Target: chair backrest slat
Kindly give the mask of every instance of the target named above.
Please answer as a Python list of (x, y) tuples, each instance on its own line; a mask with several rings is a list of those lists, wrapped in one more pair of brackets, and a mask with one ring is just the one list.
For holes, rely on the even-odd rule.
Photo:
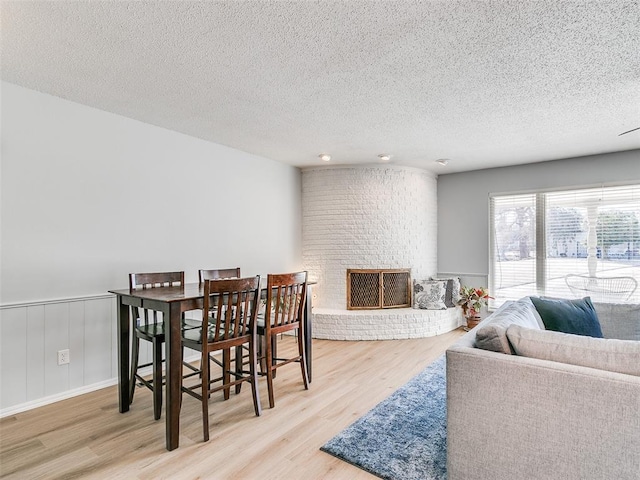
[(169, 272), (147, 273), (134, 273), (129, 275), (129, 287), (131, 291), (139, 288), (147, 289), (145, 288), (152, 288), (168, 286), (177, 286), (184, 285), (184, 271), (179, 272)]
[(307, 278), (307, 272), (297, 272), (286, 274), (269, 274), (267, 277), (267, 298), (265, 314), (267, 328), (296, 324), (301, 321), (304, 310), (304, 305), (306, 300)]
[[(174, 286), (184, 286), (184, 271), (178, 272), (167, 272), (145, 273), (135, 273), (129, 274), (129, 287), (131, 291), (141, 288), (143, 289), (152, 288), (160, 288)], [(150, 322), (149, 311), (145, 309), (143, 315), (140, 307), (132, 307), (135, 318), (142, 320), (146, 326), (150, 323), (158, 323), (158, 314), (154, 309), (153, 313), (153, 321)]]
[[(213, 335), (213, 342), (230, 341), (246, 337), (255, 331), (258, 307), (260, 296), (259, 292), (260, 276), (234, 279), (204, 280), (203, 336), (210, 330), (209, 325), (212, 321)], [(216, 311), (212, 319), (208, 313)], [(203, 338), (203, 344), (208, 342)]]

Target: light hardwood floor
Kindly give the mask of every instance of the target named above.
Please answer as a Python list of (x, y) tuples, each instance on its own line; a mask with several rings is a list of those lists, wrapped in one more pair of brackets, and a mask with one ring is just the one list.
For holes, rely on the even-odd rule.
[(314, 340), (313, 381), (308, 392), (303, 389), (298, 366), (292, 365), (279, 369), (275, 384), (276, 407), (269, 410), (264, 378), (260, 383), (262, 417), (254, 417), (250, 389), (246, 384), (240, 394), (225, 402), (220, 391), (210, 401), (210, 442), (203, 443), (200, 403), (188, 396), (184, 396), (181, 417), (180, 447), (169, 453), (165, 448), (165, 416), (154, 422), (150, 390), (139, 388), (129, 413), (118, 413), (117, 387), (107, 388), (0, 420), (0, 475), (8, 479), (198, 479), (337, 479), (362, 480), (376, 477), (318, 450), (324, 443), (373, 407), (433, 361), (465, 331), (460, 329), (440, 336), (414, 340), (350, 342)]

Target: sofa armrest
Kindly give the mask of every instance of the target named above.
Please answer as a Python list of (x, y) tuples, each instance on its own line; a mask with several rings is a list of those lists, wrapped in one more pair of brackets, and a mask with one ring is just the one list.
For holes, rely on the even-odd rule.
[(526, 478), (531, 479), (636, 479), (640, 468), (640, 377), (524, 357), (512, 356), (461, 346), (454, 346), (447, 350), (447, 464), (449, 480), (502, 479)]

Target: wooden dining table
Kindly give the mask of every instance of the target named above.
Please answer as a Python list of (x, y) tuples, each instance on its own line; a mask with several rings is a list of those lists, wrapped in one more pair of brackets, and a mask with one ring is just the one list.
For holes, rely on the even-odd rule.
[[(203, 309), (204, 285), (197, 283), (189, 283), (182, 286), (174, 286), (158, 288), (132, 290), (128, 289), (108, 291), (117, 296), (117, 332), (119, 412), (124, 413), (129, 411), (130, 369), (130, 354), (131, 334), (133, 326), (130, 314), (131, 306), (161, 312), (165, 323), (166, 401), (165, 413), (166, 427), (166, 448), (171, 451), (179, 447), (179, 428), (182, 369), (181, 358), (181, 319), (184, 312)], [(308, 284), (303, 322), (303, 333), (305, 346), (308, 377), (310, 383), (312, 378), (312, 331), (311, 312), (312, 284)]]

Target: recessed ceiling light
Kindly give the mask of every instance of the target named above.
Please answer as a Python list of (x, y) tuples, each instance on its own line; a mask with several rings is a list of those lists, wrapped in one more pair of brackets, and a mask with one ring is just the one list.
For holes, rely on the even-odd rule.
[(435, 162), (443, 166), (446, 166), (448, 164), (449, 160), (450, 159), (439, 159), (435, 161)]
[(379, 154), (378, 156), (381, 161), (389, 161), (391, 157), (391, 156), (387, 154)]
[(331, 160), (331, 155), (324, 153), (325, 154), (320, 154), (319, 157), (321, 160), (327, 162)]

